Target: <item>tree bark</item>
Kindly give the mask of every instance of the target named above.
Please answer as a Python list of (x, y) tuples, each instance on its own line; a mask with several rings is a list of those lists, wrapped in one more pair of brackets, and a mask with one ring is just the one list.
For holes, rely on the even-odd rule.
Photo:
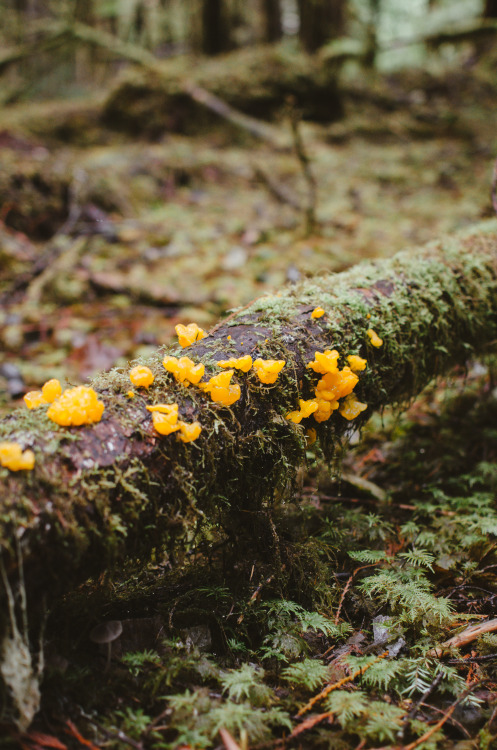
[[(253, 302), (216, 326), (205, 339), (184, 350), (174, 345), (169, 353), (205, 363), (206, 377), (219, 371), (216, 361), (241, 354), (287, 361), (275, 385), (262, 385), (252, 372), (235, 374), (243, 395), (230, 409), (214, 403), (197, 386), (183, 387), (162, 366), (163, 351), (146, 362), (156, 375), (153, 385), (130, 399), (126, 394), (131, 386), (127, 370), (114, 370), (100, 375), (92, 382), (106, 408), (99, 424), (72, 428), (58, 427), (45, 416), (45, 408), (18, 410), (0, 422), (0, 441), (16, 441), (36, 454), (35, 470), (15, 472), (0, 467), (0, 527), (1, 561), (14, 588), (19, 579), (21, 559), (31, 615), (36, 618), (36, 603), (46, 597), (49, 602), (81, 581), (131, 557), (146, 559), (153, 549), (161, 549), (173, 559), (207, 523), (217, 526), (236, 541), (239, 555), (246, 545), (258, 545), (272, 555), (268, 516), (275, 499), (289, 492), (306, 455), (305, 427), (317, 430), (319, 450), (329, 459), (344, 435), (386, 404), (403, 402), (418, 393), (434, 376), (484, 350), (497, 339), (497, 220), (493, 220), (429, 245), (376, 263), (363, 263), (342, 274), (320, 276)], [(306, 366), (317, 350), (338, 349), (342, 366), (350, 353), (365, 357), (369, 363), (356, 388), (357, 395), (369, 408), (351, 423), (334, 411), (330, 420), (317, 424), (311, 416), (299, 426), (284, 418), (288, 412), (298, 407), (298, 398), (311, 399), (319, 376)], [(197, 441), (183, 445), (174, 435), (158, 436), (145, 405), (178, 402), (180, 418), (188, 422), (199, 421), (203, 429)], [(383, 346), (374, 349), (366, 332), (371, 328), (383, 339)], [(311, 319), (311, 312), (319, 305), (327, 312), (322, 318)]]

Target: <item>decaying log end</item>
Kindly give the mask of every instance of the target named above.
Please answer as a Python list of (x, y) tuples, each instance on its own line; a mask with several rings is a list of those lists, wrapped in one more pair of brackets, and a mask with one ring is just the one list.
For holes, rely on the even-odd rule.
[[(343, 436), (384, 405), (406, 401), (420, 391), (435, 375), (481, 351), (497, 338), (497, 222), (493, 220), (387, 260), (361, 264), (344, 273), (317, 277), (255, 301), (217, 326), (209, 336), (185, 350), (173, 345), (167, 352), (175, 356), (186, 355), (206, 366), (206, 378), (220, 371), (216, 361), (248, 354), (255, 358), (286, 360), (286, 365), (274, 385), (263, 385), (252, 371), (234, 375), (241, 388), (241, 398), (229, 408), (213, 402), (199, 387), (181, 385), (162, 367), (163, 351), (143, 362), (155, 373), (154, 384), (131, 399), (126, 395), (130, 387), (128, 372), (119, 368), (100, 375), (91, 383), (106, 406), (101, 422), (91, 426), (59, 427), (48, 419), (43, 406), (32, 411), (22, 408), (0, 422), (0, 441), (15, 441), (35, 452), (35, 470), (14, 472), (0, 467), (0, 533), (4, 568), (14, 585), (18, 578), (21, 557), (29, 600), (52, 600), (76, 584), (131, 556), (147, 557), (155, 547), (171, 555), (205, 520), (227, 530), (242, 529), (247, 536), (261, 534), (260, 518), (278, 495), (290, 489), (307, 451), (305, 430), (315, 428), (319, 448), (328, 459)], [(285, 417), (301, 400), (312, 399), (319, 375), (307, 366), (316, 353), (335, 348), (340, 354), (340, 367), (352, 353), (368, 360), (354, 392), (369, 408), (350, 423), (334, 410), (329, 420), (318, 423), (310, 416), (297, 425)], [(203, 431), (197, 441), (183, 444), (174, 433), (163, 437), (154, 430), (147, 405), (177, 402), (182, 420), (200, 422)], [(374, 348), (366, 331), (373, 329), (385, 343)], [(326, 313), (315, 319), (310, 314), (319, 305)]]

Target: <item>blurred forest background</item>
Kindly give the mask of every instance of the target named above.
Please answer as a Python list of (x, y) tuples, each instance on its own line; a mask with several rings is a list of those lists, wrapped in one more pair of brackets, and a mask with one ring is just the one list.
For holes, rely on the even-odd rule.
[(106, 2), (54, 0), (2, 0), (0, 38), (0, 287), (1, 389), (4, 408), (28, 389), (54, 376), (74, 382), (171, 340), (175, 323), (191, 318), (208, 327), (221, 313), (266, 291), (323, 269), (340, 270), (363, 257), (384, 255), (491, 214), (489, 193), (495, 144), (495, 42), (497, 5), (490, 0), (415, 0), (402, 4), (387, 0), (110, 0)]

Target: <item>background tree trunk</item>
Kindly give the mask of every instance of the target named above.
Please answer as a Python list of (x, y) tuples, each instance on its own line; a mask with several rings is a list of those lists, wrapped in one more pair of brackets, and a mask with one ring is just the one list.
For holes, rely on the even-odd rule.
[(345, 0), (298, 0), (298, 4), (300, 20), (299, 37), (304, 48), (310, 53), (314, 52), (325, 43), (342, 35), (344, 27), (345, 9)]
[(486, 0), (483, 14), (484, 18), (497, 18), (497, 0)]
[(279, 41), (282, 36), (282, 24), (280, 0), (262, 0), (262, 10), (264, 26), (263, 37), (264, 41), (268, 43), (273, 43)]

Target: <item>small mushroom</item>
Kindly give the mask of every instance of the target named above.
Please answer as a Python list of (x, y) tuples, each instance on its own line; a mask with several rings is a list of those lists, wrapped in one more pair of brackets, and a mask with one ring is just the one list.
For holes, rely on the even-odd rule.
[(99, 644), (107, 644), (107, 658), (104, 673), (108, 671), (110, 664), (111, 656), (112, 642), (120, 636), (123, 630), (122, 621), (114, 620), (101, 623), (95, 626), (91, 631), (89, 637), (92, 642)]

